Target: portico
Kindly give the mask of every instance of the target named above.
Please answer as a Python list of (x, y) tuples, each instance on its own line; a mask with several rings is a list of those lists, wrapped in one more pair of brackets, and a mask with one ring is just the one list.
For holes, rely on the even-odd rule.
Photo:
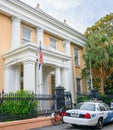
[[(22, 88), (25, 90), (29, 90), (34, 92), (35, 93), (39, 94), (50, 93), (50, 86), (51, 88), (50, 77), (51, 73), (55, 75), (55, 86), (53, 87), (56, 87), (60, 85), (64, 86), (66, 90), (69, 90), (69, 78), (68, 80), (69, 74), (68, 61), (70, 61), (70, 57), (64, 54), (62, 54), (56, 51), (57, 52), (52, 52), (46, 48), (43, 48), (44, 59), (44, 63), (39, 70), (37, 59), (37, 54), (36, 56), (37, 50), (37, 45), (35, 45), (31, 43), (26, 43), (28, 44), (25, 44), (15, 50), (9, 52), (4, 55), (5, 63), (5, 89), (4, 87), (5, 92), (14, 92), (21, 89)], [(23, 73), (23, 76), (21, 76), (21, 73)], [(23, 66), (22, 68), (21, 70), (21, 66)], [(23, 87), (21, 86), (22, 84), (23, 86)]]

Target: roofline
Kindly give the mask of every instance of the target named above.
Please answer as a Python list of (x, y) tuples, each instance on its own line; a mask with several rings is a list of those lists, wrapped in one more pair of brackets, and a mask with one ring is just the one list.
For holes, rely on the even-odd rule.
[[(77, 31), (71, 27), (66, 24), (65, 24), (62, 22), (49, 15), (40, 9), (36, 9), (23, 2), (19, 0), (2, 0), (3, 4), (6, 4), (9, 8), (12, 14), (12, 15), (17, 13), (16, 10), (12, 9), (11, 8), (12, 5), (15, 5), (16, 8), (17, 6), (19, 11), (19, 9), (23, 9), (23, 11), (28, 12), (28, 15), (29, 15), (33, 14), (32, 15), (36, 16), (36, 18), (34, 22), (33, 20), (35, 19), (31, 19), (32, 23), (35, 22), (36, 24), (34, 25), (38, 25), (46, 28), (43, 29), (47, 30), (46, 29), (53, 32), (56, 32), (57, 35), (59, 35), (59, 32), (64, 38), (68, 38), (68, 40), (72, 41), (70, 42), (76, 43), (81, 46), (84, 46), (87, 41), (87, 40), (83, 34)], [(22, 17), (21, 15), (21, 12), (18, 12), (17, 16), (19, 16), (23, 18), (25, 17), (25, 16), (24, 12)], [(43, 21), (43, 24), (39, 23), (38, 24), (37, 18), (38, 18)], [(30, 18), (28, 17), (30, 16), (26, 16), (26, 20)], [(3, 8), (3, 10), (5, 6), (3, 7), (1, 7), (1, 9)], [(10, 6), (9, 4), (10, 2)], [(51, 25), (51, 29), (50, 27)], [(60, 31), (61, 30), (63, 31)]]

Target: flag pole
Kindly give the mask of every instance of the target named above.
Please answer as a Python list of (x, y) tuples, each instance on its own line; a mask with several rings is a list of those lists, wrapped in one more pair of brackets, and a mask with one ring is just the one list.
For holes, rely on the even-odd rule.
[(39, 71), (40, 69), (40, 68), (43, 63), (43, 54), (41, 46), (41, 42), (40, 40), (39, 52)]

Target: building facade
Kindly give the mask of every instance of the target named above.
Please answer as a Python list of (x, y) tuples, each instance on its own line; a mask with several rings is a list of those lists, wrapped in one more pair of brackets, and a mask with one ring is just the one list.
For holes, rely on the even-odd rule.
[[(32, 91), (37, 94), (50, 94), (54, 93), (54, 88), (60, 85), (64, 87), (66, 91), (70, 91), (72, 94), (73, 102), (75, 102), (76, 96), (76, 92), (86, 92), (87, 90), (86, 83), (85, 79), (81, 79), (81, 71), (84, 66), (84, 62), (82, 56), (84, 51), (84, 47), (86, 40), (84, 36), (80, 33), (69, 26), (65, 23), (61, 22), (42, 11), (39, 7), (33, 8), (24, 3), (19, 0), (1, 0), (0, 3), (0, 71), (1, 75), (0, 86), (0, 91), (4, 90), (6, 92), (15, 92), (18, 90), (28, 90)], [(42, 64), (39, 70), (39, 52), (40, 42), (42, 48), (44, 61), (43, 66)]]

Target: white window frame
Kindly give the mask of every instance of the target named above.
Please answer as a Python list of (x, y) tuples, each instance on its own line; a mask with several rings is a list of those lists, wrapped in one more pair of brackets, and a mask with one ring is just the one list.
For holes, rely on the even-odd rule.
[(79, 48), (74, 48), (74, 55), (75, 61), (75, 65), (80, 65), (80, 52)]
[[(28, 27), (24, 26), (22, 28), (22, 42), (24, 43), (33, 41), (32, 40), (32, 29)], [(27, 30), (29, 34), (28, 35), (30, 36), (25, 35), (27, 36), (24, 35), (25, 31), (24, 33), (25, 30), (27, 34)]]
[(50, 37), (50, 47), (54, 48), (55, 50), (57, 47), (57, 42), (58, 40), (56, 38)]

